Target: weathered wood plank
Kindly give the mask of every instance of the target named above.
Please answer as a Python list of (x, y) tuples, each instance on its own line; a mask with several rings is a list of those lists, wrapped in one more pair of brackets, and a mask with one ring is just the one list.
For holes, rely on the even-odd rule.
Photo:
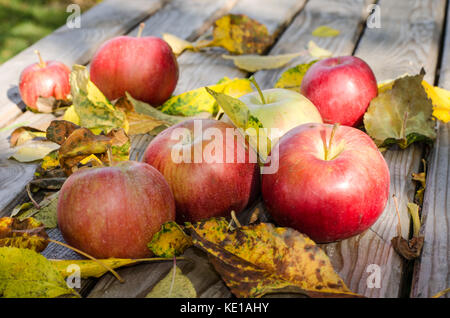
[[(221, 49), (213, 49), (200, 53), (192, 52), (186, 52), (180, 56), (178, 60), (180, 68), (180, 78), (175, 93), (176, 94), (192, 89), (213, 84), (225, 76), (230, 78), (237, 77), (246, 77), (247, 73), (236, 68), (231, 61), (222, 59), (220, 56), (226, 52)], [(298, 1), (282, 0), (274, 2), (269, 0), (245, 0), (238, 3), (231, 11), (231, 13), (240, 14), (245, 14), (266, 25), (270, 33), (275, 35), (279, 34), (295, 15), (303, 6), (306, 1)]]
[[(180, 93), (190, 89), (213, 83), (223, 77), (243, 76), (247, 75), (220, 58), (221, 50), (212, 50), (212, 52), (202, 53), (185, 52), (178, 59), (180, 67), (180, 79), (184, 78), (178, 84), (176, 93)], [(143, 297), (170, 270), (172, 263), (162, 263), (158, 264), (145, 264), (118, 271), (126, 280), (126, 284), (121, 284), (109, 276), (102, 277), (90, 293), (88, 297)], [(269, 1), (264, 1), (242, 0), (230, 11), (234, 13), (244, 13), (267, 25), (271, 32), (275, 32), (291, 19), (297, 10), (301, 8), (298, 2), (293, 0), (283, 0), (282, 4)], [(230, 293), (226, 286), (208, 262), (204, 254), (198, 251), (189, 249), (183, 256), (195, 259), (195, 268), (193, 272), (186, 272), (193, 283), (200, 297), (231, 297)], [(140, 157), (151, 139), (150, 135), (134, 139), (131, 158)], [(189, 59), (184, 59), (184, 55), (190, 55)], [(162, 31), (173, 33), (169, 30)], [(282, 10), (278, 7), (283, 5)], [(217, 79), (210, 78), (217, 77)]]
[[(381, 29), (370, 29), (366, 28), (356, 51), (356, 55), (367, 61), (374, 71), (378, 81), (394, 78), (406, 73), (417, 73), (423, 65), (427, 72), (427, 80), (433, 82), (437, 61), (439, 42), (444, 16), (445, 1), (382, 1), (378, 3), (381, 9)], [(351, 289), (366, 296), (373, 297), (398, 297), (401, 292), (400, 288), (403, 260), (393, 251), (390, 241), (396, 235), (397, 217), (393, 203), (390, 199), (383, 214), (370, 230), (359, 236), (341, 242), (328, 245), (326, 249), (331, 258), (334, 265)], [(413, 200), (415, 185), (411, 180), (411, 173), (418, 171), (422, 154), (421, 146), (412, 146), (405, 150), (392, 149), (385, 153), (385, 158), (388, 163), (391, 175), (391, 183), (390, 194), (397, 194), (400, 208), (403, 234), (407, 238), (410, 223), (406, 208), (406, 203)], [(369, 264), (379, 265), (381, 283), (379, 288), (371, 288), (367, 281), (371, 274)]]
[[(427, 188), (425, 194), (422, 212), (422, 226), (421, 233), (425, 238), (422, 254), (420, 259), (416, 261), (414, 271), (411, 294), (411, 297), (430, 297), (450, 286), (450, 171), (449, 167), (450, 159), (450, 124), (438, 123), (438, 136), (428, 163)], [(450, 89), (450, 21), (448, 20), (450, 16), (450, 6), (447, 7), (447, 17), (446, 36), (443, 42), (443, 50), (440, 74), (438, 85), (448, 90)], [(447, 293), (444, 297), (450, 297)]]
[[(277, 43), (270, 51), (270, 55), (282, 54), (299, 52), (307, 48), (307, 45), (310, 40), (314, 41), (317, 45), (326, 49), (332, 52), (334, 56), (351, 55), (355, 47), (357, 41), (361, 34), (363, 23), (367, 14), (366, 8), (369, 4), (375, 2), (368, 0), (348, 0), (339, 2), (328, 0), (312, 0), (307, 3), (302, 11), (289, 26), (286, 31), (282, 34)], [(272, 88), (280, 76), (287, 69), (301, 63), (305, 63), (316, 59), (307, 55), (302, 55), (292, 60), (289, 64), (282, 68), (270, 70), (257, 71), (254, 75), (259, 85), (263, 88)], [(326, 25), (341, 31), (337, 37), (324, 37), (320, 38), (312, 35), (312, 31), (321, 25)]]
[(48, 36), (42, 39), (0, 66), (0, 71), (2, 75), (0, 79), (0, 111), (2, 115), (0, 119), (0, 127), (5, 126), (22, 113), (24, 107), (19, 94), (17, 86), (19, 80), (20, 72), (28, 65), (36, 62), (35, 50), (40, 50), (45, 60), (58, 60), (70, 66), (75, 63), (86, 64), (90, 59), (95, 50), (107, 39), (125, 33), (141, 21), (163, 6), (168, 0), (136, 0), (132, 1), (106, 0), (84, 13), (81, 17), (81, 28), (70, 29), (66, 26), (61, 27)]

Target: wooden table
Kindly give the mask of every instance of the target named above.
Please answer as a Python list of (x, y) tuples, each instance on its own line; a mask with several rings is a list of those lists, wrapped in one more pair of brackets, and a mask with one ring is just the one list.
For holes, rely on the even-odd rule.
[[(265, 24), (277, 37), (267, 54), (274, 54), (298, 52), (312, 39), (320, 46), (333, 52), (334, 56), (355, 54), (367, 61), (374, 71), (378, 81), (395, 78), (405, 73), (416, 74), (423, 66), (427, 72), (426, 81), (450, 90), (450, 23), (446, 22), (450, 7), (446, 0), (380, 0), (376, 2), (381, 17), (381, 28), (369, 28), (365, 20), (371, 21), (371, 5), (376, 1), (364, 0), (213, 0), (105, 0), (81, 16), (81, 29), (70, 29), (64, 26), (0, 66), (0, 127), (10, 127), (0, 131), (3, 140), (11, 131), (11, 125), (22, 124), (44, 128), (54, 116), (47, 114), (33, 114), (24, 110), (17, 87), (20, 72), (27, 65), (35, 62), (34, 50), (38, 49), (48, 59), (55, 59), (68, 64), (88, 64), (95, 50), (106, 40), (122, 34), (136, 35), (139, 22), (147, 23), (142, 34), (160, 36), (166, 32), (191, 41), (208, 31), (215, 19), (228, 12), (245, 14)], [(372, 228), (361, 235), (339, 242), (322, 246), (331, 259), (334, 267), (351, 290), (369, 297), (428, 297), (450, 286), (450, 188), (449, 156), (450, 126), (440, 123), (438, 127), (438, 136), (431, 153), (427, 154), (421, 145), (414, 145), (405, 150), (390, 149), (384, 155), (389, 165), (391, 176), (391, 195), (395, 193), (399, 200), (403, 237), (409, 236), (410, 221), (406, 209), (406, 203), (413, 200), (416, 185), (411, 179), (411, 173), (420, 171), (422, 157), (428, 161), (427, 187), (422, 211), (423, 225), (421, 231), (426, 238), (421, 258), (415, 261), (406, 262), (394, 252), (390, 241), (396, 234), (397, 216), (391, 199), (383, 214)], [(81, 292), (86, 297), (143, 297), (170, 269), (171, 263), (140, 264), (119, 270), (126, 281), (123, 285), (108, 274), (97, 280), (90, 279), (84, 282)], [(251, 75), (237, 69), (227, 60), (221, 58), (222, 50), (213, 49), (202, 53), (185, 52), (178, 57), (180, 77), (175, 94), (214, 83), (223, 77), (246, 77)], [(25, 199), (24, 187), (32, 178), (36, 164), (24, 164), (4, 159), (0, 164), (0, 216), (9, 215), (13, 207)], [(191, 248), (185, 253), (196, 262), (180, 262), (181, 269), (192, 280), (200, 297), (231, 297), (232, 295), (201, 252)], [(255, 77), (263, 88), (272, 87), (279, 76), (288, 67), (309, 61), (307, 56), (300, 56), (283, 69), (256, 72)], [(43, 253), (46, 257), (71, 259), (79, 256), (51, 243)], [(133, 137), (131, 158), (139, 158), (152, 137), (145, 135)], [(313, 38), (311, 32), (320, 25), (328, 25), (341, 31), (340, 36), (329, 38)], [(366, 283), (374, 276), (372, 263), (380, 267), (380, 286)], [(61, 239), (59, 231), (55, 229), (49, 231), (52, 238)], [(9, 144), (0, 142), (1, 153), (5, 152)]]

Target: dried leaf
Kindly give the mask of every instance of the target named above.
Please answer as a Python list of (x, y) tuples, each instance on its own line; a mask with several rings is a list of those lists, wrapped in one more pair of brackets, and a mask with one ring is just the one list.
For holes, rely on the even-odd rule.
[[(171, 98), (161, 106), (160, 110), (166, 114), (184, 116), (194, 116), (206, 112), (215, 115), (218, 111), (218, 107), (217, 103), (213, 97), (205, 91), (204, 86), (178, 95)], [(225, 77), (216, 84), (208, 87), (211, 89), (218, 92), (227, 91), (229, 95), (237, 98), (250, 92), (252, 92), (252, 88), (248, 79), (230, 79)]]
[(139, 114), (143, 114), (153, 118), (156, 120), (166, 122), (169, 126), (174, 125), (182, 121), (186, 120), (186, 118), (181, 116), (174, 116), (166, 114), (159, 110), (144, 102), (134, 99), (130, 94), (126, 93), (126, 99), (130, 102), (132, 106), (134, 111)]
[(176, 256), (180, 255), (184, 252), (186, 248), (192, 246), (192, 241), (191, 239), (176, 222), (170, 222), (163, 223), (161, 230), (154, 235), (150, 243), (148, 243), (148, 248), (152, 251), (154, 255), (165, 258), (172, 258)]
[(42, 159), (51, 152), (59, 148), (57, 144), (49, 141), (43, 140), (28, 140), (23, 144), (14, 148), (14, 152), (11, 157), (20, 162), (30, 162)]
[(0, 220), (0, 247), (10, 247), (25, 248), (40, 252), (46, 248), (49, 242), (47, 233), (45, 232), (44, 225), (40, 222), (32, 218), (26, 218), (22, 220), (10, 217), (2, 217)]
[(415, 196), (416, 202), (417, 202), (421, 205), (423, 204), (424, 194), (426, 187), (426, 163), (425, 159), (422, 159), (424, 170), (423, 172), (419, 173), (412, 173), (412, 180), (416, 181), (416, 182), (420, 183), (420, 187), (416, 192)]
[(189, 42), (174, 35), (166, 33), (163, 33), (162, 37), (169, 45), (171, 47), (174, 54), (177, 55), (181, 54), (184, 50), (189, 49), (194, 49), (194, 43)]
[(22, 126), (17, 128), (11, 133), (10, 138), (10, 143), (11, 147), (14, 147), (22, 145), (28, 141), (31, 140), (43, 140), (45, 137), (45, 132), (35, 128), (26, 126)]
[(421, 224), (419, 213), (419, 206), (413, 203), (408, 203), (407, 206), (412, 219), (413, 225), (413, 237), (408, 240), (404, 239), (401, 235), (401, 231), (398, 230), (399, 235), (395, 237), (390, 241), (395, 251), (400, 255), (407, 260), (412, 260), (419, 257), (421, 253), (424, 242), (424, 237), (419, 235)]
[(162, 126), (168, 126), (168, 123), (164, 121), (158, 120), (154, 118), (144, 114), (140, 114), (135, 112), (127, 112), (127, 118), (129, 123), (129, 127), (128, 134), (131, 136), (139, 134), (143, 134), (150, 133), (156, 128)]
[(316, 58), (321, 59), (327, 58), (332, 56), (332, 52), (329, 51), (320, 47), (314, 42), (312, 40), (308, 42), (308, 51), (311, 56)]
[(59, 192), (55, 192), (42, 200), (39, 204), (39, 208), (37, 208), (33, 205), (23, 205), (16, 209), (14, 209), (10, 216), (18, 219), (21, 223), (31, 217), (35, 219), (38, 222), (42, 223), (45, 228), (57, 228), (57, 206), (58, 196)]
[[(240, 54), (262, 54), (273, 41), (273, 37), (269, 33), (266, 26), (252, 19), (245, 15), (228, 14), (216, 20), (213, 27), (213, 40), (204, 46), (219, 46), (224, 48), (231, 53)], [(197, 45), (197, 49), (201, 46)]]
[(222, 58), (232, 60), (237, 67), (243, 70), (250, 72), (254, 72), (265, 69), (274, 69), (282, 67), (288, 63), (293, 59), (303, 54), (305, 54), (301, 52), (296, 53), (276, 55), (270, 55), (266, 56), (250, 54), (246, 55), (233, 56), (229, 55), (222, 55)]
[(107, 259), (98, 259), (99, 262), (84, 259), (82, 260), (68, 260), (52, 259), (50, 260), (56, 270), (65, 278), (72, 274), (72, 271), (66, 271), (70, 265), (77, 265), (80, 269), (80, 277), (83, 278), (95, 277), (97, 278), (103, 275), (109, 271), (101, 264), (105, 265), (111, 269), (133, 265), (144, 262), (150, 262), (165, 261), (165, 259), (157, 258), (131, 259), (109, 258)]
[(107, 154), (109, 148), (111, 148), (113, 161), (124, 161), (129, 159), (130, 140), (123, 129), (113, 129), (106, 135), (96, 135), (86, 128), (82, 127), (71, 132), (69, 136), (64, 141), (59, 150), (59, 159), (60, 165), (69, 176), (72, 173), (75, 166), (84, 159), (95, 153), (103, 163), (109, 163), (109, 158)]
[(313, 36), (322, 37), (334, 37), (339, 35), (340, 33), (340, 31), (336, 29), (332, 28), (328, 26), (320, 26), (316, 28), (312, 33)]
[(434, 123), (431, 117), (432, 113), (432, 105), (421, 83), (423, 79), (424, 73), (413, 76), (407, 76), (396, 79), (393, 84), (392, 88), (381, 93), (371, 101), (367, 111), (364, 116), (364, 125), (368, 134), (374, 139), (378, 146), (384, 147), (394, 144), (398, 144), (403, 149), (409, 146), (413, 142), (422, 140), (427, 141), (435, 139), (436, 135), (434, 128)]
[(100, 133), (102, 131), (108, 132), (113, 129), (122, 127), (126, 130), (128, 129), (128, 125), (125, 114), (120, 110), (115, 108), (95, 85), (95, 84), (90, 81), (89, 73), (86, 67), (79, 65), (74, 65), (70, 75), (71, 93), (73, 97), (73, 103), (74, 109), (79, 119), (79, 125), (92, 130), (96, 133)]
[(317, 60), (314, 61), (307, 63), (300, 64), (288, 69), (282, 73), (280, 77), (275, 84), (274, 88), (283, 88), (293, 90), (299, 93), (302, 80), (307, 71)]
[(49, 298), (65, 296), (66, 297), (80, 297), (73, 289), (68, 287), (66, 282), (60, 274), (46, 258), (40, 254), (31, 250), (12, 247), (0, 247), (0, 297), (11, 298)]
[(147, 294), (146, 298), (196, 298), (197, 294), (195, 289), (188, 277), (186, 277), (178, 267), (174, 266), (165, 278), (164, 278), (155, 285), (151, 291)]
[(290, 228), (280, 228), (268, 223), (263, 223), (241, 227), (229, 233), (227, 222), (223, 219), (212, 219), (193, 224), (187, 224), (195, 246), (207, 252), (214, 267), (221, 275), (232, 292), (238, 297), (261, 297), (266, 294), (276, 292), (291, 287), (309, 296), (360, 296), (353, 293), (347, 288), (342, 280), (335, 272), (326, 254), (309, 238)]
[(69, 121), (63, 120), (53, 120), (48, 127), (46, 131), (46, 138), (50, 141), (52, 141), (60, 145), (62, 145), (66, 140), (73, 132), (81, 127)]

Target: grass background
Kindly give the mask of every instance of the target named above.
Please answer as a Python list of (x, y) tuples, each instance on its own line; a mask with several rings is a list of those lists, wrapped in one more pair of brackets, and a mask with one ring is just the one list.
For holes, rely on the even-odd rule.
[(79, 4), (83, 12), (102, 0), (0, 0), (0, 64), (4, 62), (18, 53), (43, 37), (49, 34), (62, 25), (66, 23), (67, 18), (71, 13), (66, 12), (67, 6), (72, 3)]

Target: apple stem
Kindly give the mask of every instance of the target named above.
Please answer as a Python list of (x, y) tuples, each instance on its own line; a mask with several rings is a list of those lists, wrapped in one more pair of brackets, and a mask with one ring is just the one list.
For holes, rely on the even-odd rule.
[(145, 23), (140, 23), (137, 35), (137, 38), (140, 38), (142, 34), (143, 30), (145, 26)]
[(119, 281), (119, 282), (123, 283), (125, 282), (121, 276), (115, 271), (111, 268), (101, 261), (86, 253), (80, 250), (69, 245), (52, 239), (48, 239), (48, 241), (65, 247), (70, 249), (94, 261), (106, 269), (114, 275)]
[(46, 64), (44, 60), (43, 60), (41, 55), (39, 51), (37, 50), (33, 51), (35, 52), (35, 55), (36, 53), (39, 59), (39, 67), (43, 68), (46, 67)]
[(258, 92), (260, 97), (263, 104), (267, 104), (266, 103), (264, 96), (262, 92), (253, 75), (249, 78), (249, 81), (254, 85)]
[(335, 123), (333, 126), (330, 137), (328, 144), (329, 145), (325, 145), (325, 160), (329, 160), (330, 152), (333, 139), (336, 132), (340, 124), (339, 123)]

